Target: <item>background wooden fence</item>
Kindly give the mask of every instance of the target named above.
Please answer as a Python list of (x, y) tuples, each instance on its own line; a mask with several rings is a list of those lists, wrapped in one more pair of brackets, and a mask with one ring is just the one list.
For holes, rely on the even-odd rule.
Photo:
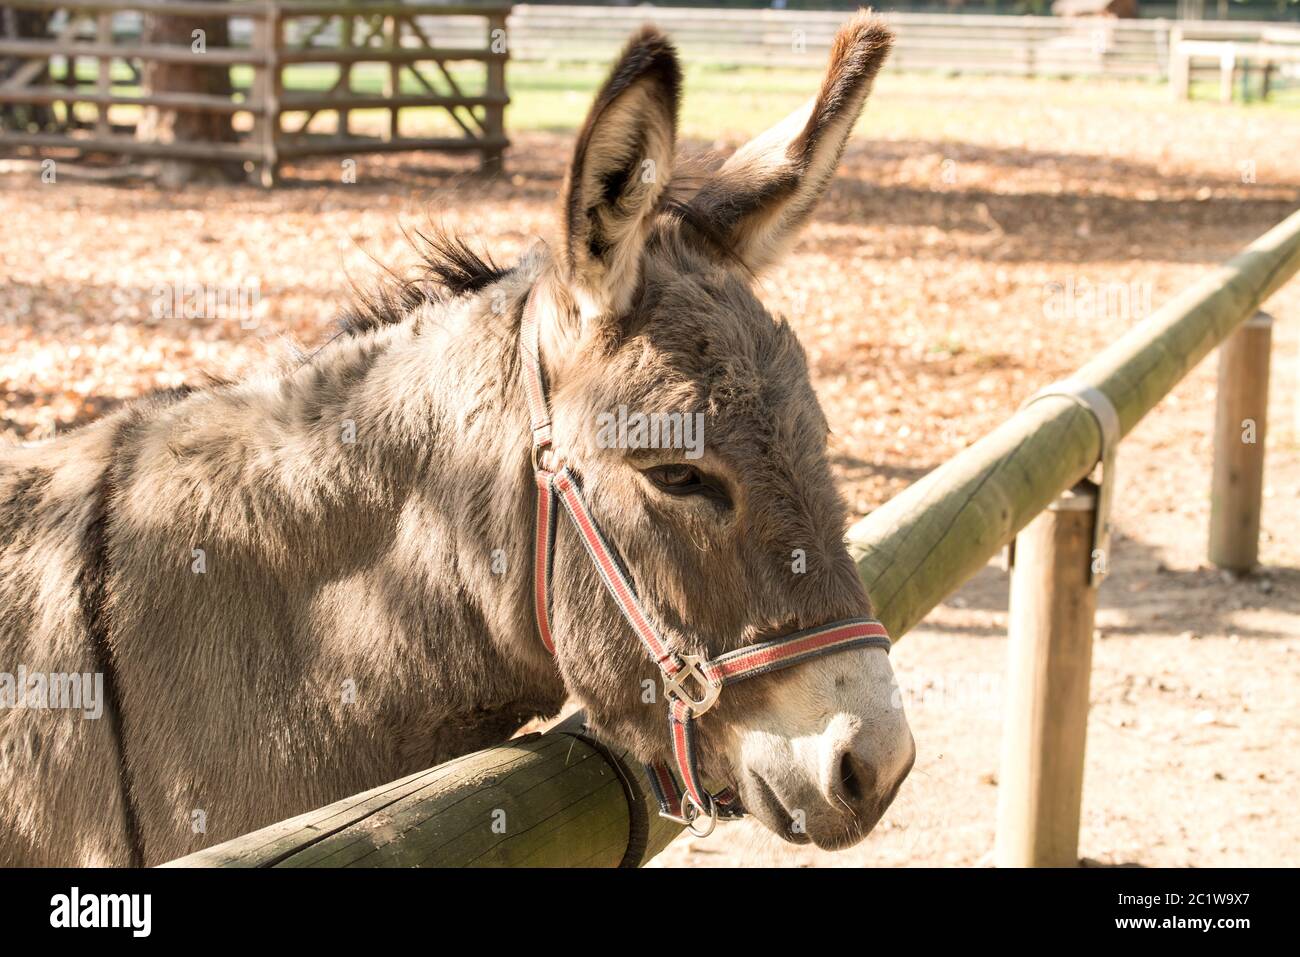
[[(1169, 76), (1171, 30), (1180, 26), (1186, 39), (1256, 41), (1267, 32), (1300, 34), (1300, 29), (1271, 22), (1075, 19), (1058, 17), (888, 13), (883, 14), (899, 37), (887, 69), (1029, 76), (1102, 76), (1162, 79)], [(563, 6), (516, 4), (509, 20), (512, 59), (525, 60), (607, 61), (633, 28), (650, 19), (669, 32), (688, 60), (731, 64), (823, 68), (832, 36), (847, 15), (844, 11), (754, 10), (640, 6), (628, 7)], [(1194, 64), (1198, 74), (1211, 75), (1211, 65)]]
[[(853, 526), (848, 545), (881, 620), (897, 641), (1014, 538), (1019, 544), (1011, 605), (1011, 682), (1000, 789), (997, 863), (1005, 865), (1074, 865), (1076, 861), (1098, 559), (1094, 529), (1107, 518), (1098, 489), (1085, 483), (1105, 451), (1103, 421), (1080, 396), (1113, 413), (1113, 441), (1127, 435), (1207, 354), (1222, 343), (1210, 559), (1238, 571), (1254, 564), (1267, 412), (1268, 327), (1258, 308), (1300, 270), (1300, 211), (1296, 213), (1129, 331), (1071, 377), (1073, 396), (1057, 391), (1028, 404), (998, 428)], [(638, 866), (663, 849), (681, 830), (655, 813), (636, 765), (586, 735), (578, 718), (551, 731), (490, 748), (172, 862), (172, 866)], [(1257, 441), (1242, 442), (1241, 424), (1251, 419)]]
[[(0, 122), (0, 143), (44, 148), (253, 162), (266, 183), (273, 180), (281, 160), (301, 156), (426, 149), (478, 151), (486, 167), (497, 166), (505, 146), (504, 109), (508, 101), (505, 78), (507, 3), (463, 4), (254, 0), (230, 3), (146, 0), (6, 0), (6, 5), (49, 13), (49, 38), (0, 38), (0, 57), (10, 61), (0, 80), (0, 109), (9, 108), (10, 122)], [(166, 142), (136, 136), (136, 125), (113, 116), (114, 107), (158, 108), (233, 115), (241, 135), (234, 143), (190, 139)], [(143, 15), (227, 20), (229, 44), (196, 49), (191, 45), (141, 43)], [(143, 65), (152, 62), (175, 63), (240, 77), (229, 95), (142, 89)], [(436, 107), (450, 116), (454, 132), (448, 135), (402, 135), (400, 112), (416, 107)], [(385, 110), (383, 128), (371, 133), (353, 129), (352, 112), (367, 109)], [(382, 66), (382, 87), (374, 90), (358, 89), (359, 67)], [(477, 65), (479, 75), (466, 80), (465, 64)], [(15, 107), (26, 107), (25, 121), (14, 122)], [(77, 67), (87, 59), (96, 65), (88, 75)]]
[[(253, 164), (263, 182), (272, 183), (282, 160), (302, 156), (427, 149), (479, 152), (486, 168), (498, 167), (505, 146), (506, 59), (607, 62), (637, 25), (652, 19), (671, 34), (689, 62), (821, 68), (843, 12), (637, 7), (554, 6), (465, 3), (255, 0), (221, 3), (208, 0), (6, 0), (6, 7), (47, 14), (47, 37), (0, 37), (0, 145), (223, 160)], [(1273, 69), (1251, 62), (1249, 49), (1300, 49), (1300, 30), (1272, 23), (1081, 19), (888, 13), (899, 39), (888, 69), (1030, 76), (1095, 76), (1164, 79), (1173, 75), (1180, 95), (1197, 80), (1221, 78), (1221, 95), (1231, 96), (1237, 79), (1255, 71), (1276, 85), (1300, 70), (1300, 57), (1285, 58)], [(239, 135), (218, 141), (198, 135), (166, 142), (138, 133), (132, 108), (195, 111), (229, 116)], [(187, 45), (140, 43), (144, 16), (217, 17), (228, 23), (228, 43), (197, 52)], [(141, 76), (147, 63), (175, 63), (225, 73), (229, 93), (218, 94), (144, 89)], [(450, 121), (435, 131), (402, 132), (401, 113), (422, 108), (441, 110)], [(1198, 44), (1235, 42), (1242, 51), (1227, 68), (1223, 57), (1177, 56), (1180, 39), (1193, 52)], [(383, 111), (379, 128), (359, 129), (356, 111)]]

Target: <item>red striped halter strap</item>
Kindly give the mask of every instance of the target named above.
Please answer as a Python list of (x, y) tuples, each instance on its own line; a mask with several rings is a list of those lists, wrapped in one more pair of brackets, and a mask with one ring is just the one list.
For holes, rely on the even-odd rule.
[(591, 512), (576, 474), (561, 461), (552, 444), (552, 428), (545, 380), (540, 358), (536, 300), (538, 287), (534, 285), (525, 302), (520, 330), (521, 371), (531, 420), (533, 469), (537, 491), (534, 555), (534, 612), (541, 640), (552, 655), (556, 651), (550, 627), (550, 583), (554, 570), (554, 547), (559, 503), (566, 511), (608, 591), (663, 677), (676, 775), (662, 762), (645, 766), (661, 815), (685, 825), (702, 837), (712, 831), (718, 819), (739, 817), (743, 812), (732, 787), (712, 794), (702, 786), (696, 759), (694, 720), (716, 705), (725, 684), (786, 668), (829, 654), (871, 646), (889, 651), (891, 642), (881, 622), (868, 618), (846, 619), (743, 647), (710, 659), (673, 650), (643, 606), (628, 571)]

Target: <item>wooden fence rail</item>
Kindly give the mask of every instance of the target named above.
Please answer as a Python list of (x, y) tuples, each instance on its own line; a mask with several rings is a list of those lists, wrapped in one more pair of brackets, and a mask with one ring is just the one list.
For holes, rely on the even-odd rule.
[[(638, 770), (584, 734), (579, 719), (551, 731), (488, 749), (172, 862), (172, 866), (637, 865), (655, 856), (681, 829), (653, 813)], [(1102, 428), (1086, 407), (1070, 398), (1049, 395), (1036, 401), (849, 529), (848, 544), (879, 615), (896, 640), (989, 561), (1012, 537), (1092, 471), (1102, 453)], [(1255, 315), (1262, 303), (1300, 270), (1300, 212), (1295, 213), (1160, 309), (1080, 369), (1071, 381), (1101, 393), (1116, 410), (1120, 434), (1126, 434), (1209, 353)], [(1010, 806), (1045, 808), (1056, 820), (1044, 833), (999, 835), (1001, 863), (1040, 863), (1070, 855), (1071, 834), (1062, 834), (1058, 800), (1081, 782), (1082, 732), (1076, 719), (1053, 736), (1040, 732), (1024, 736), (1029, 767), (1019, 786), (1034, 791), (1009, 795)], [(1079, 537), (1078, 523), (1064, 516), (1045, 529), (1023, 560), (1055, 560), (1061, 535)], [(1059, 636), (1047, 634), (1047, 643), (1027, 643), (1028, 653), (1047, 656), (1047, 676), (1061, 674)], [(1078, 745), (1063, 768), (1044, 761), (1042, 749), (1062, 737)], [(1081, 696), (1075, 674), (1065, 696), (1077, 706)], [(1020, 815), (1015, 827), (1029, 831), (1042, 821)], [(1039, 575), (1048, 587), (1058, 583), (1054, 565)], [(1073, 794), (1074, 825), (1063, 815), (1077, 840), (1078, 793)], [(1086, 502), (1063, 506), (1065, 512), (1097, 507)], [(1027, 680), (1044, 671), (1024, 661)], [(1089, 589), (1087, 571), (1074, 569), (1081, 586)], [(1088, 646), (1074, 641), (1075, 663)], [(1030, 688), (1021, 700), (1032, 703), (1037, 692)], [(1086, 717), (1086, 669), (1081, 697)]]
[(171, 862), (170, 867), (296, 867), (637, 866), (661, 850), (680, 830), (659, 816), (632, 764), (583, 734), (579, 716), (543, 735), (534, 734), (461, 758)]

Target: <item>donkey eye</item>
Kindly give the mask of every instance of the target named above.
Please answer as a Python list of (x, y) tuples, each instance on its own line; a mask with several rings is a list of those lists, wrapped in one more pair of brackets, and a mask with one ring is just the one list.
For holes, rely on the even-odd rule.
[(688, 492), (703, 485), (702, 477), (697, 470), (689, 466), (675, 464), (648, 469), (645, 473), (655, 485), (664, 490), (677, 493)]
[(705, 475), (693, 467), (682, 464), (673, 464), (645, 469), (642, 474), (658, 489), (669, 494), (683, 496), (697, 495), (707, 497), (727, 507), (731, 505), (730, 498), (720, 482)]

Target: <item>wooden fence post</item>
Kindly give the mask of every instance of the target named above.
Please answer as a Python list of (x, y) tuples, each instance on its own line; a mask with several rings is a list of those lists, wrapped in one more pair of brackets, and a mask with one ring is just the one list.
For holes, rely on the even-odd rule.
[(1171, 92), (1175, 100), (1191, 100), (1191, 64), (1190, 55), (1183, 46), (1183, 32), (1181, 27), (1173, 27), (1170, 32), (1169, 43), (1169, 68)]
[[(356, 46), (356, 15), (352, 12), (339, 14), (340, 40), (340, 49), (349, 54)], [(352, 83), (354, 62), (340, 64), (340, 86), (345, 97), (356, 95)], [(337, 110), (337, 120), (336, 135), (342, 137), (351, 136), (351, 111), (346, 105)]]
[[(506, 59), (490, 56), (499, 51), (508, 56), (511, 42), (507, 30), (507, 18), (498, 14), (487, 17), (487, 46), (489, 57), (486, 63), (486, 94), (504, 99), (506, 92)], [(491, 174), (502, 172), (503, 147), (499, 143), (505, 137), (504, 102), (493, 102), (484, 107), (483, 137), (491, 142), (481, 152), (480, 168), (483, 172)]]
[(1257, 563), (1263, 487), (1263, 472), (1273, 318), (1262, 311), (1243, 324), (1220, 346), (1208, 558), (1217, 567), (1241, 573), (1250, 571)]
[[(386, 16), (382, 22), (386, 48), (395, 55), (401, 50), (402, 18), (395, 16)], [(394, 58), (389, 64), (383, 87), (383, 95), (390, 100), (401, 95), (401, 63)], [(387, 121), (381, 138), (387, 142), (396, 141), (400, 136), (400, 108), (390, 103), (387, 113)]]
[(1090, 580), (1094, 528), (1098, 499), (1094, 485), (1082, 483), (1060, 497), (1017, 535), (1011, 589), (1008, 689), (999, 789), (995, 861), (1001, 867), (1075, 866), (1077, 862), (1092, 643), (1097, 589)]
[[(111, 73), (113, 59), (109, 56), (102, 56), (98, 58), (97, 73), (97, 83), (96, 92), (106, 99), (97, 105), (96, 135), (106, 137), (112, 134), (110, 111), (111, 107), (107, 100), (112, 88)], [(113, 17), (111, 11), (99, 11), (96, 16), (96, 40), (102, 46), (106, 48), (113, 46)]]
[(1237, 70), (1237, 62), (1235, 50), (1230, 48), (1220, 55), (1220, 89), (1219, 98), (1221, 103), (1231, 104), (1233, 100), (1233, 86), (1234, 76)]
[(262, 187), (270, 188), (274, 186), (279, 173), (279, 146), (283, 84), (281, 72), (280, 54), (283, 44), (283, 24), (278, 3), (271, 6), (254, 22), (252, 44), (259, 57), (253, 66), (252, 101), (260, 107), (260, 113), (254, 113), (253, 141), (258, 151), (256, 178)]

